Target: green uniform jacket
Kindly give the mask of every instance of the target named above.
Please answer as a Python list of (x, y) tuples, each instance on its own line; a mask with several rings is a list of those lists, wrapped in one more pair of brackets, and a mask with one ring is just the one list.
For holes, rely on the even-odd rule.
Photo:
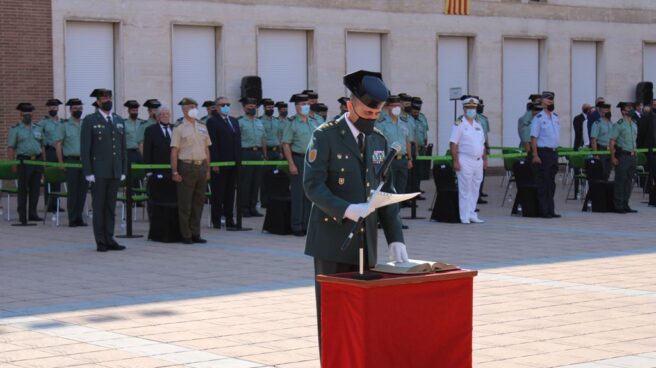
[(49, 116), (45, 116), (42, 120), (35, 124), (42, 128), (43, 132), (43, 145), (54, 146), (56, 141), (56, 137), (57, 131), (62, 121), (63, 120), (56, 120)]
[(64, 157), (69, 156), (80, 156), (80, 138), (82, 121), (76, 123), (72, 118), (67, 120), (62, 121), (59, 127), (56, 137), (56, 141), (62, 141), (62, 154)]
[(80, 153), (83, 169), (84, 176), (94, 175), (98, 178), (119, 179), (121, 175), (126, 175), (128, 165), (124, 120), (119, 116), (112, 113), (112, 125), (108, 124), (100, 111), (85, 117), (82, 123), (81, 132), (81, 149)]
[[(367, 202), (370, 192), (378, 186), (375, 173), (382, 163), (387, 153), (387, 143), (382, 133), (376, 130), (366, 138), (366, 152), (363, 159), (360, 155), (358, 146), (344, 118), (334, 122), (325, 123), (314, 132), (305, 159), (304, 186), (306, 196), (313, 203), (311, 211), (306, 242), (305, 254), (326, 261), (356, 265), (359, 264), (359, 250), (361, 237), (356, 235), (348, 249), (342, 252), (340, 247), (349, 234), (354, 223), (344, 217), (345, 211), (350, 204)], [(369, 266), (373, 267), (377, 261), (377, 224), (380, 219), (388, 243), (403, 241), (398, 205), (392, 205), (378, 209), (365, 219), (365, 240)], [(387, 192), (396, 192), (388, 182), (382, 189)]]
[(16, 155), (36, 156), (41, 154), (44, 136), (42, 127), (33, 123), (28, 126), (22, 123), (18, 123), (9, 130), (8, 137), (8, 146), (14, 148)]

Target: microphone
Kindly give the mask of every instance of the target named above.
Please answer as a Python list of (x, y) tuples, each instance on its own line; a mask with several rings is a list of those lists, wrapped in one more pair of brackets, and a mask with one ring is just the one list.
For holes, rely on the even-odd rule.
[(393, 162), (394, 158), (401, 150), (401, 146), (397, 141), (391, 144), (391, 148), (386, 157), (382, 165), (376, 173), (377, 180), (382, 181), (386, 177), (392, 162)]

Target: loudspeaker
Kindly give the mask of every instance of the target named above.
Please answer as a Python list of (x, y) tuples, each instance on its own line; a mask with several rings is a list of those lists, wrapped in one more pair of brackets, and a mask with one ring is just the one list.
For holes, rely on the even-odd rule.
[(262, 82), (260, 76), (244, 76), (241, 81), (241, 97), (249, 97), (258, 99), (258, 101), (262, 99)]
[(635, 102), (641, 102), (645, 106), (651, 105), (654, 96), (653, 89), (653, 83), (649, 81), (638, 82), (636, 89), (636, 97)]

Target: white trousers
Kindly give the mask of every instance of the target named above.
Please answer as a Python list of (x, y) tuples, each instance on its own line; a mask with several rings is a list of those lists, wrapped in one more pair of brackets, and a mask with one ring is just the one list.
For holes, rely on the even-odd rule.
[(480, 185), (483, 178), (483, 158), (477, 159), (473, 157), (465, 155), (459, 155), (460, 171), (457, 171), (459, 198), (459, 213), (461, 221), (467, 221), (478, 218), (475, 211), (479, 195)]

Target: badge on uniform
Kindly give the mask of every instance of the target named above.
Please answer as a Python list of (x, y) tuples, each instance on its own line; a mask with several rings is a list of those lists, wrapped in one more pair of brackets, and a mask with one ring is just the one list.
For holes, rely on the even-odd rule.
[(122, 123), (118, 123), (117, 126), (117, 128), (122, 129), (124, 128), (124, 125)]
[(341, 177), (338, 180), (338, 184), (340, 185), (344, 185), (345, 183), (345, 178)]
[(385, 155), (385, 154), (383, 150), (374, 150), (373, 153), (372, 158), (373, 164), (379, 164), (383, 163)]
[(342, 154), (341, 153), (337, 153), (336, 158), (341, 160), (342, 158)]
[(475, 128), (476, 131), (480, 131), (482, 129), (478, 127)]
[(308, 161), (309, 163), (313, 163), (315, 161), (317, 154), (317, 150), (315, 149), (311, 149), (308, 153)]

